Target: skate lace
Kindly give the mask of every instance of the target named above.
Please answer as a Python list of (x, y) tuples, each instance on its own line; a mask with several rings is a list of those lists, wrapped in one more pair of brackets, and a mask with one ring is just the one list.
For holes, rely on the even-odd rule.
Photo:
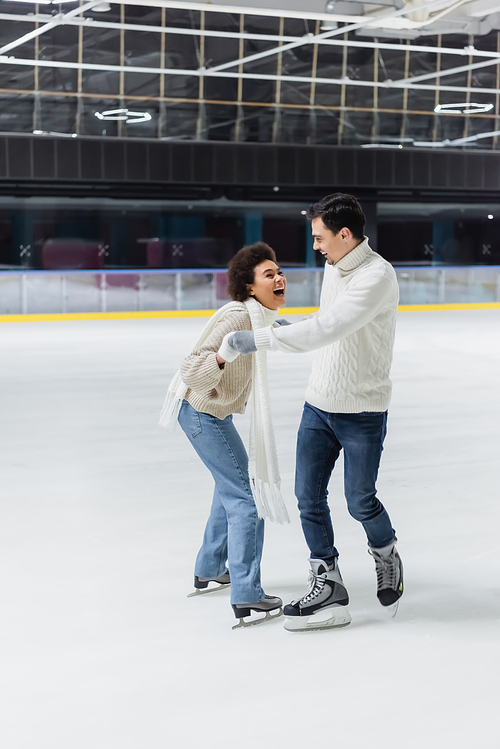
[(369, 550), (375, 561), (377, 580), (377, 589), (380, 590), (388, 588), (395, 590), (398, 583), (398, 564), (394, 553), (385, 558), (378, 554), (374, 550)]
[(317, 576), (311, 571), (309, 574), (308, 583), (308, 589), (305, 594), (300, 600), (303, 603), (308, 603), (313, 600), (320, 595), (324, 588), (325, 584), (325, 579), (321, 577)]

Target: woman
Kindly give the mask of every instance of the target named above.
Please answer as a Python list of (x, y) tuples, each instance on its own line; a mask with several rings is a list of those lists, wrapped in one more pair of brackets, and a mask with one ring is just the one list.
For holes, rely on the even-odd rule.
[[(267, 387), (265, 352), (226, 361), (218, 352), (225, 336), (232, 331), (249, 330), (276, 324), (277, 310), (285, 304), (286, 279), (276, 262), (275, 252), (262, 241), (239, 251), (230, 261), (228, 275), (228, 291), (233, 301), (216, 312), (209, 322), (191, 353), (183, 361), (179, 372), (171, 383), (160, 423), (165, 426), (176, 417), (195, 450), (214, 478), (215, 486), (212, 505), (201, 548), (196, 559), (194, 583), (197, 592), (208, 588), (210, 582), (231, 586), (231, 604), (240, 626), (249, 625), (243, 620), (253, 610), (268, 613), (282, 607), (279, 597), (266, 596), (261, 586), (260, 573), (265, 516), (280, 522), (289, 519), (279, 489), (279, 478)], [(250, 439), (250, 473), (247, 453), (233, 422), (232, 413), (244, 413), (252, 388), (252, 425)]]

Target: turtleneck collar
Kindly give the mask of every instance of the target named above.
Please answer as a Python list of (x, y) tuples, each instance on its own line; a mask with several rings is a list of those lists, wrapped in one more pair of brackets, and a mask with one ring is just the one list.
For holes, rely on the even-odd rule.
[(347, 272), (351, 271), (358, 267), (367, 257), (372, 251), (368, 243), (368, 238), (366, 235), (362, 242), (336, 263), (334, 267), (339, 269), (340, 271)]
[(265, 327), (272, 325), (275, 321), (278, 315), (278, 309), (274, 310), (269, 309), (261, 305), (261, 309), (265, 320)]
[(258, 327), (268, 327), (274, 323), (278, 315), (278, 309), (274, 310), (269, 309), (264, 306), (253, 297), (250, 297), (245, 303), (246, 306), (252, 305), (259, 310), (262, 324), (262, 325)]

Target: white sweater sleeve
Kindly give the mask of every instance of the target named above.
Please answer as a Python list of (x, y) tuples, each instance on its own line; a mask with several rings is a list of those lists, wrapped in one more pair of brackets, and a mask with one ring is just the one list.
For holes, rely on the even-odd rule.
[(276, 328), (269, 327), (260, 329), (255, 332), (255, 343), (258, 349), (277, 350), (288, 353), (301, 353), (321, 348), (352, 334), (373, 320), (385, 306), (389, 304), (393, 296), (393, 284), (387, 276), (375, 274), (357, 280), (346, 287), (329, 306), (301, 322), (284, 327)]

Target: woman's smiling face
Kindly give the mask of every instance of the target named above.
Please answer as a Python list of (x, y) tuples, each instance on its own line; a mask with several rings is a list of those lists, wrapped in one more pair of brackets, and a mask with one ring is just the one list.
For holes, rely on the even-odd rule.
[(254, 267), (254, 280), (252, 284), (247, 287), (250, 296), (254, 296), (257, 301), (265, 307), (269, 309), (280, 309), (286, 302), (285, 295), (286, 279), (278, 265), (270, 260), (266, 260)]

